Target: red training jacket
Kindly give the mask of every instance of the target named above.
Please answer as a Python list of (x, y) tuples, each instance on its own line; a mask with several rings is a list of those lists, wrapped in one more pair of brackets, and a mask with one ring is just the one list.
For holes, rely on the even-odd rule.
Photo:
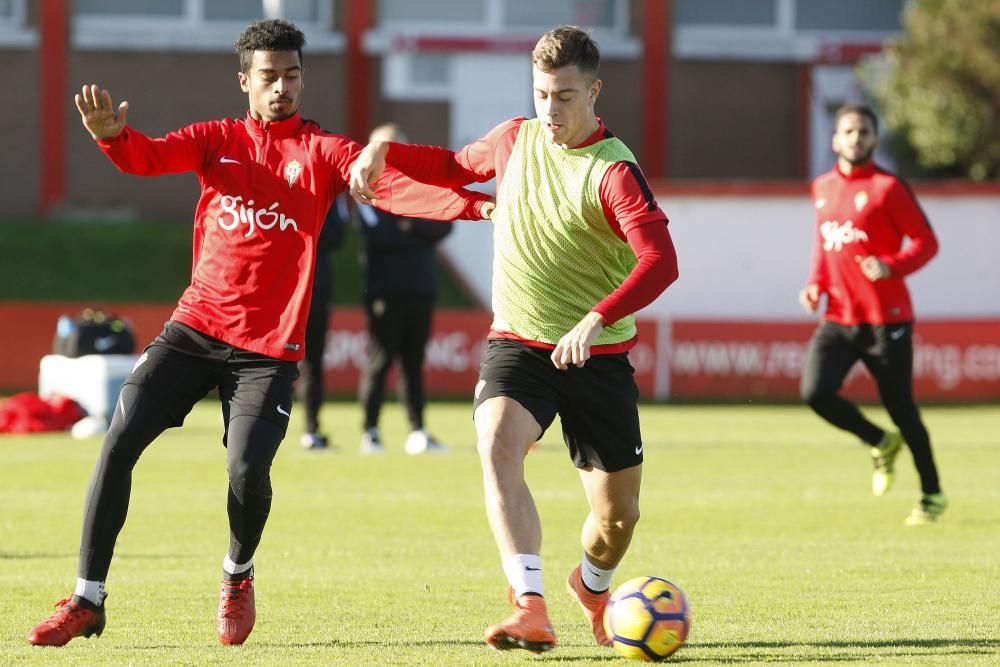
[[(304, 333), (310, 302), (317, 238), (333, 199), (348, 188), (349, 168), (363, 147), (347, 137), (331, 134), (296, 114), (288, 119), (271, 122), (254, 120), (248, 113), (245, 119), (228, 119), (193, 124), (154, 140), (127, 126), (116, 138), (96, 142), (121, 171), (146, 176), (195, 171), (202, 187), (194, 218), (192, 282), (184, 292), (171, 318), (238, 348), (289, 361), (298, 361), (304, 355)], [(487, 195), (419, 184), (394, 171), (379, 181), (377, 205), (398, 214), (445, 220), (481, 218), (480, 207)]]
[[(862, 323), (881, 324), (913, 320), (913, 310), (904, 277), (924, 266), (938, 251), (938, 241), (927, 219), (909, 188), (901, 179), (870, 162), (845, 175), (837, 167), (816, 179), (812, 184), (811, 195), (818, 215), (811, 270), (808, 283), (816, 283), (827, 296), (825, 319), (851, 326)], [(859, 261), (866, 256), (876, 256), (890, 268), (891, 277), (873, 282), (867, 279), (860, 270)], [(910, 241), (904, 248), (903, 237), (909, 237)]]

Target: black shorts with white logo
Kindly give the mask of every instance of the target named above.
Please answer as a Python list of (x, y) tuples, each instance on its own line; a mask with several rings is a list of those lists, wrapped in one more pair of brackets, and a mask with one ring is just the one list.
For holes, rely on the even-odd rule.
[(592, 356), (582, 368), (570, 365), (567, 370), (559, 370), (552, 363), (549, 350), (531, 347), (516, 341), (494, 339), (489, 341), (480, 369), (480, 378), (474, 403), (474, 410), (489, 398), (501, 396), (514, 399), (532, 414), (544, 433), (558, 413), (562, 423), (563, 439), (577, 468), (593, 467), (606, 472), (614, 472), (643, 463), (643, 451), (637, 407), (638, 390), (634, 380), (634, 371), (626, 353)]
[(291, 411), (294, 382), (298, 376), (297, 364), (237, 348), (178, 322), (168, 321), (162, 333), (145, 349), (125, 382), (157, 396), (166, 414), (175, 426), (180, 426), (194, 405), (213, 389), (218, 387), (226, 428), (233, 417), (250, 416), (271, 420), (286, 431)]

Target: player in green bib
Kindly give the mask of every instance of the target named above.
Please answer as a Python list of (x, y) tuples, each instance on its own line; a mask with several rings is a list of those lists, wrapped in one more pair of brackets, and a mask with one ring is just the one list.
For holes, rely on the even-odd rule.
[(583, 559), (569, 575), (566, 588), (581, 606), (599, 644), (609, 645), (602, 621), (613, 574), (628, 548), (638, 517), (643, 451), (637, 408), (638, 392), (627, 352), (637, 341), (634, 313), (656, 299), (678, 276), (677, 261), (666, 220), (632, 154), (594, 112), (601, 87), (598, 47), (588, 33), (569, 25), (543, 34), (532, 54), (536, 119), (512, 118), (457, 152), (435, 147), (379, 142), (369, 144), (352, 168), (352, 194), (364, 202), (375, 200), (370, 186), (388, 164), (422, 182), (454, 188), (496, 178), (492, 288), (493, 321), (474, 401), (474, 415), (485, 488), (487, 514), (509, 585), (513, 615), (486, 630), (484, 639), (492, 648), (547, 651), (557, 644), (547, 610), (540, 555), (542, 526), (524, 475), (524, 460), (529, 450), (559, 414), (566, 446), (577, 469), (591, 510), (582, 528)]

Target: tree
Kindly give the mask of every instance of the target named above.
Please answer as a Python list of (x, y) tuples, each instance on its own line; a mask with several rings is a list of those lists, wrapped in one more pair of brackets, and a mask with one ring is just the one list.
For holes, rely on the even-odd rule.
[(869, 86), (890, 132), (910, 145), (920, 166), (932, 173), (966, 176), (975, 180), (1000, 178), (1000, 0), (913, 0), (904, 14), (904, 36), (886, 48), (880, 62), (868, 63), (861, 68), (860, 76)]

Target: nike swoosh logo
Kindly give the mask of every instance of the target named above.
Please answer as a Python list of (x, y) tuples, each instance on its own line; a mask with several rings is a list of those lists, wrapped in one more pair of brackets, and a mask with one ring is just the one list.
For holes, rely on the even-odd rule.
[(525, 570), (528, 571), (539, 571), (542, 569), (529, 566), (525, 566)]
[(281, 414), (287, 417), (290, 417), (290, 413), (282, 408), (282, 406), (278, 405), (277, 407), (277, 411)]
[(643, 451), (644, 445), (637, 446), (634, 451), (636, 455), (640, 455)]
[(108, 350), (116, 344), (116, 336), (106, 336), (95, 338), (94, 343), (95, 349), (102, 352)]
[(220, 163), (225, 164), (241, 164), (239, 160), (234, 159), (226, 157), (221, 157), (220, 159)]
[(906, 328), (901, 328), (894, 331), (890, 332), (890, 339), (897, 340), (903, 336), (906, 332)]

